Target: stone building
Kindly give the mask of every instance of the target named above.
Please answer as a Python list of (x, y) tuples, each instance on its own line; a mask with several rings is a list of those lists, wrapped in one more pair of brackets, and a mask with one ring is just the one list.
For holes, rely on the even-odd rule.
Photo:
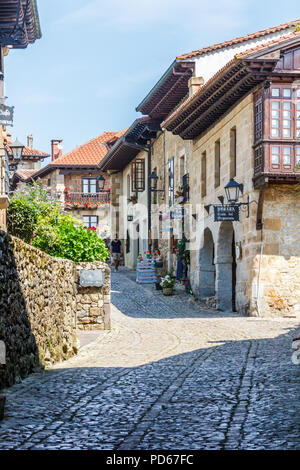
[[(36, 0), (32, 0), (29, 2), (10, 0), (3, 0), (0, 5), (0, 100), (1, 114), (10, 111), (5, 107), (4, 74), (4, 64), (5, 58), (11, 49), (24, 49), (41, 37), (41, 33), (37, 5)], [(0, 122), (0, 229), (6, 229), (6, 209), (9, 204), (9, 200), (8, 193), (9, 189), (8, 182), (8, 163), (6, 158), (5, 147), (7, 138), (6, 129), (6, 123), (1, 117)]]
[(144, 256), (149, 247), (149, 223), (151, 194), (149, 192), (148, 178), (151, 165), (151, 150), (148, 144), (149, 140), (155, 137), (159, 126), (158, 120), (143, 117), (136, 120), (126, 131), (112, 147), (100, 163), (99, 168), (111, 177), (111, 218), (112, 236), (117, 233), (123, 244), (124, 262), (127, 267), (134, 268), (139, 253)]
[[(175, 267), (176, 261), (175, 249), (178, 241), (184, 234), (189, 237), (190, 227), (193, 223), (192, 210), (189, 206), (189, 167), (192, 175), (195, 179), (195, 174), (189, 163), (193, 146), (191, 140), (185, 140), (169, 131), (161, 124), (181, 103), (189, 100), (215, 73), (238, 53), (276, 39), (293, 31), (298, 20), (287, 23), (185, 54), (177, 57), (160, 79), (135, 109), (145, 115), (142, 119), (149, 119), (156, 124), (158, 131), (144, 143), (145, 149), (144, 154), (148, 153), (148, 176), (156, 174), (156, 190), (150, 191), (150, 180), (146, 179), (145, 184), (147, 197), (141, 193), (136, 195), (140, 205), (144, 204), (143, 216), (134, 216), (134, 222), (127, 223), (128, 208), (131, 213), (130, 207), (120, 205), (119, 200), (127, 201), (129, 193), (126, 180), (129, 176), (130, 166), (126, 171), (121, 151), (118, 151), (119, 167), (112, 168), (109, 162), (109, 154), (103, 161), (101, 168), (115, 174), (112, 178), (112, 216), (115, 225), (116, 231), (121, 233), (128, 246), (128, 234), (139, 241), (138, 250), (134, 241), (130, 242), (133, 246), (129, 254), (125, 256), (125, 264), (130, 267), (135, 265), (135, 256), (137, 251), (144, 251), (145, 247), (161, 249), (167, 268)], [(132, 159), (143, 158), (143, 150), (138, 154), (128, 150), (128, 144), (126, 152), (130, 153)], [(131, 135), (129, 140), (136, 144), (138, 137)], [(136, 236), (136, 228), (141, 228), (143, 235)], [(115, 148), (110, 151), (115, 154), (117, 150)], [(148, 240), (144, 239), (147, 232)], [(148, 221), (148, 230), (145, 229)], [(121, 149), (125, 146), (122, 142)], [(117, 173), (122, 168), (122, 173)]]
[[(143, 237), (143, 248), (161, 248), (167, 268), (175, 267), (177, 241), (185, 235), (190, 241), (189, 245), (191, 257), (190, 278), (194, 293), (202, 298), (215, 297), (220, 310), (236, 310), (244, 314), (257, 315), (294, 315), (299, 308), (298, 260), (299, 206), (297, 187), (298, 165), (298, 117), (299, 19), (281, 25), (181, 55), (175, 60), (136, 109), (145, 115), (140, 121), (156, 122), (153, 136), (144, 136), (143, 149), (128, 150), (130, 144), (137, 145), (139, 133), (132, 133), (122, 142), (118, 141), (104, 160), (101, 169), (110, 171), (112, 179), (112, 205), (115, 228), (128, 243), (128, 234), (132, 245), (131, 252), (125, 255), (125, 264), (133, 268), (137, 251), (131, 237), (139, 226), (148, 222), (148, 240)], [(147, 159), (144, 191), (137, 195), (137, 200), (144, 204), (143, 216), (136, 215), (128, 201), (131, 163), (141, 158)], [(214, 206), (218, 205), (226, 211), (225, 187), (232, 177), (241, 193), (238, 212), (239, 220), (214, 222)]]
[(104, 133), (69, 152), (63, 155), (62, 148), (62, 140), (51, 140), (51, 160), (50, 164), (28, 176), (25, 180), (26, 182), (39, 180), (53, 189), (65, 204), (65, 208), (71, 211), (74, 216), (83, 220), (87, 227), (96, 227), (100, 236), (104, 238), (110, 238), (110, 178), (99, 171), (98, 165), (105, 156), (109, 149), (120, 136), (122, 132), (104, 132)]
[[(165, 128), (185, 140), (193, 142), (189, 161), (191, 210), (195, 216), (190, 225), (192, 286), (201, 298), (216, 296), (218, 308), (222, 310), (236, 310), (245, 314), (266, 316), (273, 315), (297, 315), (300, 311), (300, 291), (299, 224), (300, 194), (297, 186), (300, 158), (300, 33), (297, 29), (293, 32), (238, 53), (162, 123)], [(238, 183), (241, 195), (237, 202), (245, 203), (238, 208), (239, 220), (215, 222), (213, 206), (227, 203), (224, 188), (232, 177)]]

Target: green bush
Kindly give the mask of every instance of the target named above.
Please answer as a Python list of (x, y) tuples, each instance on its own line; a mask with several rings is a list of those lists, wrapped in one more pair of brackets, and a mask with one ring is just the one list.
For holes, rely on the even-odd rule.
[(82, 222), (79, 221), (72, 216), (65, 213), (61, 204), (55, 198), (55, 194), (39, 182), (22, 186), (15, 192), (8, 209), (8, 229), (9, 233), (20, 238), (52, 256), (69, 259), (75, 262), (106, 261), (109, 256), (104, 240), (98, 237), (96, 231), (84, 227)]
[(109, 253), (105, 244), (104, 240), (98, 237), (97, 233), (93, 230), (85, 228), (83, 225), (76, 225), (70, 220), (70, 216), (59, 217), (58, 224), (53, 226), (41, 223), (38, 227), (33, 239), (32, 245), (44, 251), (53, 256), (62, 258), (69, 259), (75, 262), (104, 261), (109, 257)]
[(30, 243), (34, 232), (37, 226), (38, 221), (38, 217), (40, 212), (38, 205), (31, 202), (27, 200), (12, 199), (9, 206), (7, 210), (7, 224), (8, 232), (12, 235), (20, 238), (24, 240), (25, 242)]

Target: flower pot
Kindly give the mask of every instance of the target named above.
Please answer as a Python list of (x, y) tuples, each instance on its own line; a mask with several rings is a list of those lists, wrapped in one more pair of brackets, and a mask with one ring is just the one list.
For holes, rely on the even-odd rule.
[(167, 287), (169, 288), (163, 288), (163, 295), (168, 296), (172, 295), (173, 293), (173, 288), (171, 287)]

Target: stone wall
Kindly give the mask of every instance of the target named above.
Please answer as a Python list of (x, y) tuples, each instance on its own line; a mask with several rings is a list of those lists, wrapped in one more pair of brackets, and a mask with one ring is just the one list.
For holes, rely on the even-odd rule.
[[(110, 269), (106, 263), (96, 262), (91, 262), (89, 263), (80, 263), (77, 265), (76, 276), (76, 301), (77, 305), (76, 309), (77, 317), (77, 328), (81, 330), (101, 330), (110, 328)], [(79, 274), (81, 269), (90, 270), (97, 270), (99, 269), (104, 271), (104, 283), (103, 287), (81, 287), (79, 283)]]
[(0, 370), (0, 387), (12, 385), (20, 377), (24, 377), (40, 365), (51, 363), (69, 358), (77, 352), (77, 339), (75, 330), (76, 306), (74, 279), (75, 264), (71, 261), (53, 258), (48, 255), (16, 238), (8, 236), (5, 232), (0, 231), (0, 340), (4, 340), (6, 347), (6, 365)]
[(250, 311), (265, 316), (288, 316), (300, 318), (300, 195), (300, 191), (293, 185), (273, 185), (265, 189), (263, 209), (263, 231), (256, 239), (252, 238), (249, 247), (252, 253), (252, 261), (248, 281), (248, 294), (250, 301)]

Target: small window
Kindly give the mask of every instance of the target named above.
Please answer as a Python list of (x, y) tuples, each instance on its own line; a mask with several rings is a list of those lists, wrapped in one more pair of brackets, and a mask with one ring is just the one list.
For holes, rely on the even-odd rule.
[(98, 224), (98, 216), (82, 216), (83, 220), (88, 228), (92, 228), (92, 227), (96, 228)]
[(288, 98), (292, 97), (291, 96), (291, 89), (289, 88), (284, 88), (283, 91), (283, 97)]
[(296, 97), (299, 98), (300, 98), (300, 89), (297, 89), (296, 92)]
[(276, 168), (279, 167), (280, 157), (280, 147), (278, 146), (272, 146), (272, 167)]
[(300, 136), (300, 103), (299, 101), (296, 105), (296, 138), (299, 138)]
[(131, 192), (130, 181), (130, 176), (128, 173), (127, 178), (127, 199), (130, 199)]
[(291, 147), (284, 146), (283, 149), (283, 165), (289, 167), (291, 164)]
[(215, 188), (217, 188), (220, 184), (220, 140), (219, 140), (215, 142)]
[(235, 127), (230, 130), (230, 178), (234, 178), (236, 175), (236, 170), (237, 148), (237, 144), (236, 129)]
[(295, 163), (298, 166), (300, 166), (300, 147), (296, 147)]
[(82, 181), (82, 192), (85, 194), (96, 194), (98, 191), (97, 179), (95, 178), (83, 178)]
[(280, 95), (280, 89), (278, 88), (272, 88), (271, 91), (271, 96), (274, 97), (279, 97)]
[(173, 206), (174, 202), (174, 157), (168, 161), (168, 171), (169, 189), (169, 206)]
[(204, 197), (206, 196), (206, 157), (206, 152), (204, 152), (202, 153), (201, 164), (201, 183), (202, 181), (201, 188), (201, 196)]
[(144, 159), (136, 159), (132, 164), (131, 170), (132, 170), (131, 176), (132, 186), (132, 191), (135, 192), (143, 192), (145, 189), (145, 163)]

